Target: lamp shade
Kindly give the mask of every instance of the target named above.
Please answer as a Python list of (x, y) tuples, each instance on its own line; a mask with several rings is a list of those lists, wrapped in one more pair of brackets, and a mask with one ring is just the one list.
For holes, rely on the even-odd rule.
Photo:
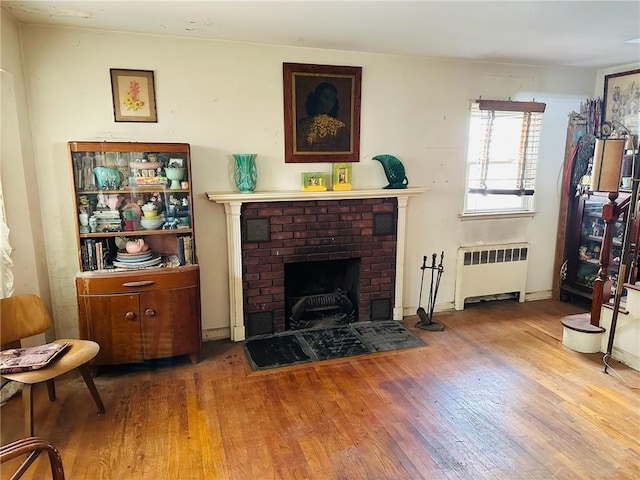
[(617, 192), (619, 188), (623, 155), (626, 140), (623, 137), (618, 139), (597, 139), (596, 141), (593, 162), (591, 188), (592, 191), (610, 192)]

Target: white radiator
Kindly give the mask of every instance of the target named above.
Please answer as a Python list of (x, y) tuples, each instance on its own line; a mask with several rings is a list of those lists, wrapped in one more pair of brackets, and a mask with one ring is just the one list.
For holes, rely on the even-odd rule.
[(483, 245), (471, 247), (462, 247), (458, 249), (454, 307), (456, 311), (464, 309), (464, 303), (467, 298), (508, 293), (519, 292), (519, 301), (524, 302), (527, 275), (529, 243), (511, 243), (513, 244)]

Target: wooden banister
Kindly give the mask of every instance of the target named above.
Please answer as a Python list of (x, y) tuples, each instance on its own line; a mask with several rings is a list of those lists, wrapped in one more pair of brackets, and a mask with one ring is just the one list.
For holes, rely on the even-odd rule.
[[(618, 196), (618, 192), (609, 192), (609, 203), (604, 204), (602, 208), (602, 218), (605, 223), (602, 242), (599, 259), (599, 266), (598, 275), (593, 284), (590, 325), (599, 326), (601, 309), (602, 304), (609, 301), (611, 294), (611, 287), (612, 283), (609, 277), (609, 268), (611, 253), (613, 245), (613, 237), (615, 224), (622, 214), (622, 220), (625, 225), (628, 214), (631, 201), (631, 197), (626, 197), (619, 203), (616, 202)], [(635, 281), (635, 274), (629, 269), (629, 275), (624, 278), (618, 278), (618, 282)], [(634, 260), (638, 256), (634, 252), (633, 256)]]

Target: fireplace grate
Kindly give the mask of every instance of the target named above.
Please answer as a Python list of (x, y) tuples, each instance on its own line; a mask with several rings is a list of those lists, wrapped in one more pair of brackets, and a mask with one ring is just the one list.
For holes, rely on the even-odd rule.
[(344, 293), (336, 292), (337, 293), (320, 294), (298, 297), (291, 297), (292, 304), (295, 305), (302, 300), (306, 300), (306, 311), (323, 311), (336, 308), (340, 306), (340, 300)]
[[(320, 312), (327, 312), (331, 310), (336, 310), (341, 313), (335, 321), (339, 324), (354, 322), (355, 312), (354, 306), (347, 296), (347, 292), (341, 289), (337, 289), (332, 293), (311, 295), (291, 298), (293, 305), (290, 318), (290, 325), (292, 329), (307, 328), (312, 324), (308, 314), (316, 315)], [(321, 318), (325, 313), (321, 313)], [(306, 316), (307, 320), (303, 320)]]

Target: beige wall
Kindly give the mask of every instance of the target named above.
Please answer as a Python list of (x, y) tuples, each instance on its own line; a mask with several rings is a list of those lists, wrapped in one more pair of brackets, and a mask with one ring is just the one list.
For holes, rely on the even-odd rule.
[(2, 107), (0, 177), (2, 184), (7, 220), (10, 230), (10, 242), (13, 248), (12, 255), (15, 293), (36, 293), (42, 297), (46, 304), (50, 305), (49, 281), (46, 254), (41, 217), (41, 204), (32, 145), (32, 141), (21, 53), (19, 31), (17, 24), (8, 17), (2, 14), (1, 35), (0, 77), (2, 84)]
[[(416, 312), (422, 256), (445, 250), (445, 269), (438, 297), (439, 308), (450, 306), (453, 300), (456, 248), (461, 245), (510, 241), (532, 242), (527, 292), (543, 296), (550, 294), (566, 126), (569, 112), (579, 108), (580, 101), (593, 95), (596, 71), (592, 69), (527, 67), (370, 54), (35, 26), (22, 26), (21, 37), (33, 136), (34, 163), (37, 170), (48, 271), (59, 334), (77, 335), (73, 277), (77, 270), (74, 236), (74, 212), (66, 145), (69, 140), (177, 141), (191, 143), (198, 253), (201, 267), (203, 327), (207, 337), (224, 335), (229, 321), (224, 208), (206, 200), (205, 191), (233, 191), (230, 169), (232, 153), (251, 152), (258, 153), (259, 190), (298, 189), (302, 171), (329, 171), (330, 164), (285, 164), (283, 158), (283, 117), (282, 62), (363, 66), (362, 100), (361, 161), (353, 166), (354, 188), (379, 187), (387, 184), (380, 163), (370, 160), (376, 154), (391, 153), (405, 164), (411, 186), (429, 187), (428, 193), (410, 200), (405, 275), (406, 314)], [(469, 100), (482, 98), (546, 101), (536, 198), (537, 214), (531, 219), (461, 221), (465, 165), (465, 140)], [(108, 68), (146, 69), (155, 71), (158, 123), (114, 123)]]

